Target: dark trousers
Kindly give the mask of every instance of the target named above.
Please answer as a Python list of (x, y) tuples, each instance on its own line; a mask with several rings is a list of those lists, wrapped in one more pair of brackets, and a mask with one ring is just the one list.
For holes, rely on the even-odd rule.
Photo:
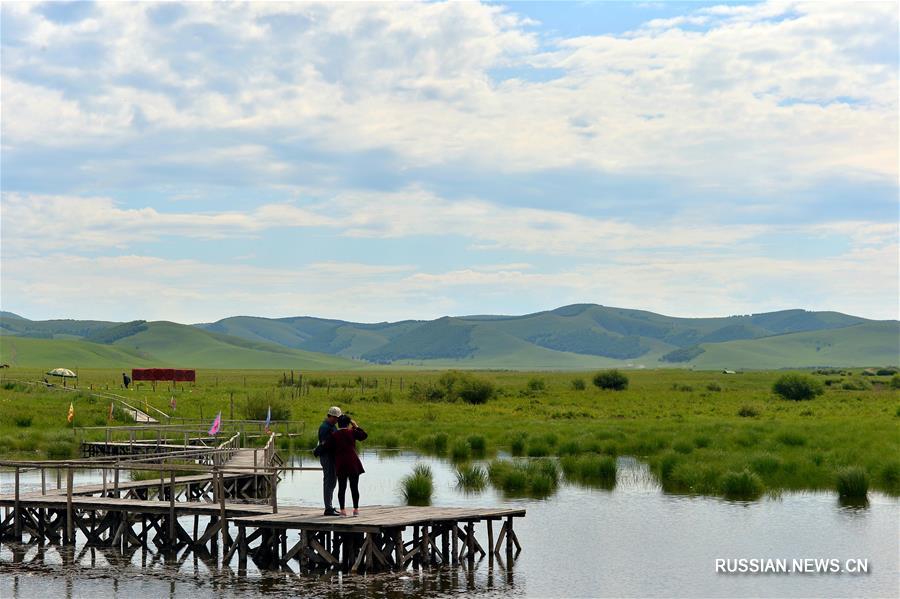
[(338, 477), (338, 484), (339, 482), (338, 493), (339, 504), (342, 511), (345, 507), (345, 501), (346, 489), (349, 481), (354, 509), (358, 509), (359, 505), (359, 492), (358, 488), (359, 474), (353, 474), (351, 475), (343, 475)]
[(319, 458), (323, 473), (323, 493), (324, 507), (327, 509), (333, 509), (333, 497), (336, 484), (336, 478), (333, 455), (329, 454), (324, 454)]

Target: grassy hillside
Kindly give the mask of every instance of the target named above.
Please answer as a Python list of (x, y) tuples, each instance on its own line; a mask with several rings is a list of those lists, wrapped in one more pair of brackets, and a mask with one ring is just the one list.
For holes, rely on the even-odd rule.
[(361, 366), (360, 362), (345, 362), (344, 357), (371, 364), (447, 368), (572, 369), (603, 367), (674, 367), (759, 369), (829, 365), (840, 366), (897, 364), (897, 350), (887, 339), (898, 322), (881, 323), (835, 312), (786, 311), (715, 318), (677, 318), (645, 311), (586, 304), (577, 304), (520, 316), (483, 315), (368, 324), (304, 316), (275, 319), (241, 316), (189, 327), (172, 323), (81, 321), (31, 321), (10, 313), (0, 313), (0, 336), (8, 336), (91, 341), (114, 346), (155, 363), (208, 365), (214, 367), (276, 368), (295, 367), (298, 360), (315, 368), (344, 368)]
[(47, 369), (58, 367), (77, 368), (117, 368), (154, 366), (154, 362), (132, 350), (125, 348), (67, 339), (39, 339), (2, 335), (0, 339), (0, 362), (10, 364), (14, 366)]
[(261, 343), (209, 332), (190, 326), (167, 322), (151, 322), (139, 327), (134, 327), (135, 333), (105, 344), (79, 340), (49, 339), (30, 339), (5, 335), (0, 337), (0, 355), (3, 361), (19, 366), (137, 367), (144, 366), (178, 366), (190, 368), (247, 368), (343, 369), (356, 367), (360, 365), (340, 357), (301, 351), (269, 343)]
[(760, 339), (700, 345), (704, 352), (692, 360), (690, 364), (699, 369), (742, 368), (764, 369), (771, 368), (830, 366), (854, 366), (897, 365), (900, 360), (900, 324), (895, 321), (872, 322), (836, 329), (779, 335)]

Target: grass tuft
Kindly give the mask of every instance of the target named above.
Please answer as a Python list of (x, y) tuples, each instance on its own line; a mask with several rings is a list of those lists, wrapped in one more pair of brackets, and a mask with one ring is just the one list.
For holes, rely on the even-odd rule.
[(763, 482), (757, 474), (746, 469), (739, 472), (731, 471), (724, 474), (720, 480), (720, 486), (722, 494), (727, 498), (734, 499), (755, 499), (762, 495), (764, 488)]
[(404, 499), (408, 505), (430, 505), (433, 492), (433, 474), (431, 468), (425, 464), (417, 464), (413, 469), (411, 474), (408, 475), (401, 480), (401, 492)]
[(851, 466), (840, 469), (836, 475), (836, 489), (840, 497), (848, 499), (864, 499), (867, 495), (870, 482), (869, 476), (865, 469), (857, 466)]

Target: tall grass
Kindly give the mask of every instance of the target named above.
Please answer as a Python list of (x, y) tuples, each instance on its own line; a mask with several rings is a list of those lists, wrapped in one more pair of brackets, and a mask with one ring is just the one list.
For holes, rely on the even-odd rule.
[(457, 466), (456, 473), (457, 486), (462, 489), (469, 492), (480, 491), (486, 486), (488, 479), (487, 474), (484, 468), (479, 465), (470, 465)]
[(559, 482), (559, 470), (555, 461), (548, 459), (518, 461), (496, 460), (489, 465), (488, 477), (492, 485), (500, 489), (509, 496), (523, 496), (544, 497), (551, 494), (557, 489)]
[(836, 489), (840, 497), (850, 499), (863, 499), (867, 497), (870, 481), (869, 476), (865, 469), (857, 466), (851, 466), (840, 469), (836, 474)]
[(746, 469), (739, 472), (731, 471), (724, 474), (719, 481), (721, 492), (726, 498), (735, 499), (755, 499), (762, 495), (764, 488), (764, 484), (757, 474)]
[(611, 489), (616, 485), (617, 467), (616, 459), (610, 456), (592, 455), (584, 455), (582, 456), (568, 456), (561, 459), (560, 464), (563, 472), (567, 480), (585, 485)]
[(401, 494), (408, 505), (417, 505), (421, 506), (430, 504), (434, 486), (433, 481), (433, 474), (431, 468), (426, 464), (418, 464), (413, 467), (412, 473), (404, 477), (401, 481)]

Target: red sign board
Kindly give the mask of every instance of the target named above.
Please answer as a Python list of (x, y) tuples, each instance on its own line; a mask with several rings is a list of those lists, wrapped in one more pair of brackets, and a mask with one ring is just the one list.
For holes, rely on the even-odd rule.
[(177, 369), (155, 368), (148, 368), (144, 369), (132, 369), (132, 381), (164, 381), (187, 382), (195, 382), (196, 378), (196, 373), (194, 369)]

